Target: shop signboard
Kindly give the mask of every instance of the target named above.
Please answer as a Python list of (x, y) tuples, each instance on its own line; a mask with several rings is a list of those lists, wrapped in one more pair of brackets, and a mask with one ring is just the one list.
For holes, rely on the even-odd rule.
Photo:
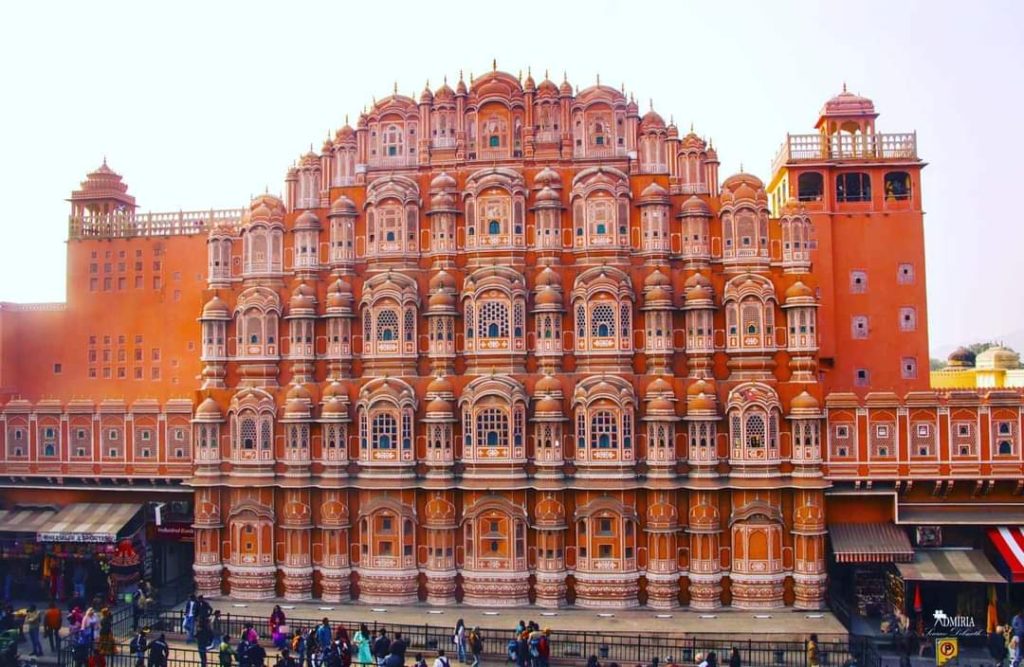
[(53, 543), (91, 543), (95, 544), (112, 543), (117, 540), (117, 535), (104, 532), (38, 532), (36, 538), (38, 542)]
[(190, 524), (186, 522), (166, 522), (159, 525), (153, 524), (149, 524), (148, 529), (148, 538), (152, 541), (156, 540), (180, 542), (194, 542), (194, 530)]
[[(982, 636), (986, 634), (983, 624), (978, 624), (973, 616), (965, 615), (949, 615), (939, 608), (932, 612), (933, 624), (927, 634), (936, 638), (936, 642), (941, 640), (937, 638), (947, 638)], [(938, 651), (935, 655), (938, 659)]]
[(941, 667), (946, 664), (957, 659), (958, 655), (958, 639), (955, 637), (943, 637), (935, 639), (935, 657), (937, 666)]

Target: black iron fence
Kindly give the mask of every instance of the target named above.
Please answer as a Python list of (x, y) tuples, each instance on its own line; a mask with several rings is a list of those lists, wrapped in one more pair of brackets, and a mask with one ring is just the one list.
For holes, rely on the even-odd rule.
[[(698, 636), (614, 635), (603, 633), (552, 632), (550, 640), (550, 661), (557, 665), (584, 665), (590, 656), (596, 656), (602, 665), (617, 663), (625, 667), (635, 665), (651, 665), (656, 657), (660, 664), (694, 665), (699, 654), (717, 653), (719, 664), (727, 664), (733, 649), (737, 649), (743, 667), (807, 667), (806, 644), (794, 641), (709, 639)], [(845, 641), (826, 641), (818, 643), (821, 667), (838, 667), (855, 663), (860, 667), (881, 667), (880, 658), (870, 642), (858, 640)], [(437, 648), (445, 648), (449, 655), (454, 655), (448, 628), (388, 624), (389, 632), (401, 632), (409, 643), (408, 656), (422, 651), (432, 658)], [(484, 631), (483, 664), (507, 663), (506, 649), (508, 631)], [(174, 641), (166, 667), (198, 667), (203, 664), (197, 648), (191, 645), (182, 647)], [(127, 642), (117, 644), (114, 654), (107, 657), (107, 667), (133, 667), (137, 662)], [(71, 645), (65, 645), (59, 655), (58, 663), (60, 667), (76, 666)], [(277, 660), (277, 651), (268, 646), (266, 665), (270, 667)], [(217, 651), (207, 651), (205, 658), (206, 665), (217, 665)], [(238, 643), (233, 634), (232, 646)], [(159, 633), (149, 636), (154, 639)]]
[[(595, 656), (603, 664), (614, 662), (624, 665), (652, 664), (656, 657), (660, 663), (695, 664), (697, 655), (715, 651), (720, 665), (726, 664), (734, 648), (738, 650), (744, 667), (803, 667), (807, 664), (806, 645), (802, 641), (742, 638), (725, 635), (706, 635), (663, 632), (633, 632), (552, 630), (549, 637), (552, 661), (568, 664), (585, 663), (590, 656)], [(855, 661), (860, 667), (878, 667), (879, 659), (876, 649), (864, 637), (824, 637), (818, 644), (821, 667), (840, 667)], [(454, 651), (451, 627), (426, 624), (404, 624), (375, 621), (365, 623), (374, 634), (383, 626), (392, 637), (400, 631), (413, 652), (420, 651), (431, 653), (442, 647), (450, 654)], [(268, 618), (226, 613), (220, 616), (220, 632), (229, 635), (235, 644), (245, 628), (251, 626), (263, 640), (271, 640)], [(163, 632), (169, 639), (180, 640), (184, 635), (182, 610), (163, 610), (147, 616), (142, 623), (150, 629), (151, 639)], [(511, 633), (508, 629), (482, 629), (483, 653), (491, 658), (505, 656)], [(319, 624), (319, 619), (291, 619), (287, 620), (289, 632), (309, 630)], [(332, 628), (345, 627), (353, 637), (361, 622), (331, 619)], [(192, 665), (198, 664), (198, 656), (193, 649), (190, 657), (180, 658)]]

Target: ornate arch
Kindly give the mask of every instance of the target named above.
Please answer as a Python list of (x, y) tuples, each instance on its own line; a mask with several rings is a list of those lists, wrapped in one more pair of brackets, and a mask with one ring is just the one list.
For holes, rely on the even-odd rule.
[(479, 462), (521, 460), (525, 458), (527, 394), (522, 384), (509, 376), (495, 375), (476, 378), (464, 388), (459, 403), (462, 416), (464, 447), (463, 456), (465, 460)]
[(475, 172), (468, 177), (463, 194), (466, 224), (466, 245), (468, 249), (525, 248), (525, 200), (527, 192), (522, 174), (514, 169), (496, 167)]
[(616, 375), (594, 375), (578, 383), (573, 395), (573, 404), (575, 416), (576, 459), (582, 464), (616, 464), (635, 461), (635, 432), (634, 415), (636, 407), (636, 396), (631, 384)]
[(464, 282), (462, 298), (464, 313), (465, 350), (470, 353), (525, 352), (526, 328), (526, 299), (525, 280), (522, 274), (512, 268), (501, 266), (491, 266), (478, 269), (468, 276)]
[(420, 303), (417, 284), (414, 279), (402, 273), (389, 271), (371, 277), (364, 284), (361, 298), (363, 354), (370, 359), (386, 357), (407, 357), (416, 355), (417, 323)]

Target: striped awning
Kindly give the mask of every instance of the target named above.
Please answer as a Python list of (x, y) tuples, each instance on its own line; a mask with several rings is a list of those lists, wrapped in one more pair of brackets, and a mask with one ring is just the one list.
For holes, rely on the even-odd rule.
[(937, 549), (915, 551), (913, 562), (896, 564), (902, 579), (910, 581), (977, 583), (1005, 583), (1006, 579), (997, 571), (981, 550), (970, 549)]
[(903, 563), (913, 561), (914, 551), (904, 530), (890, 523), (866, 523), (862, 524), (841, 523), (828, 526), (832, 549), (837, 563)]
[[(142, 504), (79, 503), (66, 506), (48, 520), (39, 530), (36, 537), (38, 542), (112, 543), (127, 535), (127, 529), (142, 509)], [(137, 528), (139, 524), (135, 522), (133, 528)]]
[(1009, 527), (1002, 526), (997, 528), (990, 528), (987, 535), (1006, 564), (1009, 571), (1012, 583), (1024, 583), (1024, 528), (1019, 526)]
[(11, 535), (27, 535), (34, 536), (42, 526), (46, 524), (50, 518), (56, 514), (56, 510), (39, 508), (31, 509), (16, 509), (0, 511), (0, 534)]

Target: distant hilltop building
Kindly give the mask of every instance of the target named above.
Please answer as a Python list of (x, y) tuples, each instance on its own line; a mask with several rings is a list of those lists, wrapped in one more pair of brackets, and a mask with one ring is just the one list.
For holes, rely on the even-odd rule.
[(1024, 371), (1021, 367), (1019, 353), (997, 344), (976, 355), (965, 347), (959, 347), (949, 355), (946, 365), (941, 369), (931, 371), (931, 386), (935, 389), (1011, 388), (1024, 388)]
[(104, 163), (70, 197), (67, 304), (0, 306), (0, 502), (0, 535), (19, 534), (29, 552), (57, 559), (103, 557), (112, 539), (155, 552), (168, 571), (191, 564), (199, 592), (212, 596), (405, 603), (715, 609), (822, 608), (828, 575), (842, 579), (849, 563), (890, 563), (916, 558), (908, 537), (916, 523), (962, 526), (950, 539), (985, 540), (984, 524), (1021, 508), (1020, 394), (997, 387), (940, 394), (929, 387), (921, 173), (915, 133), (880, 133), (873, 101), (844, 90), (824, 104), (812, 134), (786, 135), (767, 182), (748, 172), (721, 178), (713, 142), (677, 126), (616, 88), (524, 79), (494, 69), (482, 76), (379, 100), (286, 170), (283, 198), (262, 193), (241, 209), (142, 214), (121, 178)]

